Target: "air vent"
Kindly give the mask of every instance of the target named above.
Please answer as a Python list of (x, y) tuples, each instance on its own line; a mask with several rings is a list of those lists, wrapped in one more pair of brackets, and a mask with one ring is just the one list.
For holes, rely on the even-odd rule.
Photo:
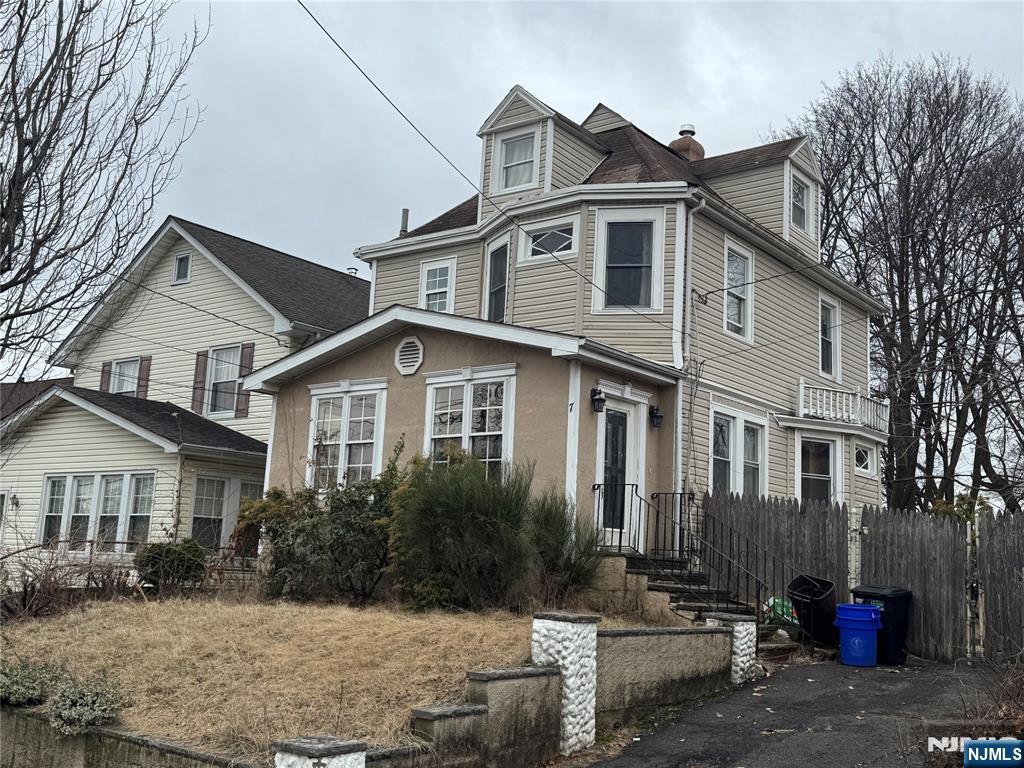
[(395, 353), (395, 368), (403, 375), (412, 375), (418, 370), (423, 361), (423, 345), (417, 337), (405, 337), (396, 348)]

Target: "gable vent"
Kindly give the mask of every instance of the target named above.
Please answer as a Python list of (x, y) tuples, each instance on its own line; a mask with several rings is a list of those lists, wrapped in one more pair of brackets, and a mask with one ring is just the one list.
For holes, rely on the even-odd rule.
[(423, 345), (417, 337), (411, 336), (403, 339), (396, 348), (395, 353), (395, 368), (403, 375), (411, 375), (417, 371), (423, 362)]

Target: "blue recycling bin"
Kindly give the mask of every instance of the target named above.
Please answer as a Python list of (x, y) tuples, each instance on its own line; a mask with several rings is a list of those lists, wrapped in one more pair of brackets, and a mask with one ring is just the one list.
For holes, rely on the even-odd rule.
[(839, 629), (840, 639), (840, 660), (844, 665), (863, 667), (873, 667), (877, 665), (877, 638), (882, 626), (880, 610), (877, 606), (862, 604), (838, 604), (836, 612), (835, 626)]

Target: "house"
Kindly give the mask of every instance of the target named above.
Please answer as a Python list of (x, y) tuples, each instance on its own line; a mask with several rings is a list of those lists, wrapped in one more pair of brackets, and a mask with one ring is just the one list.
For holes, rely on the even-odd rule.
[(645, 548), (653, 494), (729, 492), (860, 503), (880, 502), (879, 451), (888, 430), (887, 406), (868, 395), (870, 317), (885, 310), (880, 302), (821, 265), (818, 245), (821, 178), (811, 145), (800, 137), (707, 158), (690, 125), (666, 145), (601, 103), (578, 124), (516, 85), (480, 127), (479, 193), (411, 231), (404, 224), (398, 237), (355, 250), (372, 269), (371, 316), (245, 377), (246, 390), (276, 397), (267, 474), (271, 484), (288, 488), (351, 482), (376, 472), (402, 435), (408, 449), (441, 458), (449, 445), (469, 450), (493, 467), (517, 458), (535, 461), (537, 481), (561, 489), (611, 538), (633, 537), (633, 546)]
[(364, 280), (174, 216), (168, 217), (106, 293), (57, 348), (49, 362), (72, 371), (74, 378), (23, 384), (5, 392), (4, 417), (0, 425), (0, 540), (6, 552), (30, 548), (108, 557), (131, 554), (142, 543), (168, 535), (193, 536), (210, 551), (227, 546), (242, 498), (260, 496), (265, 485), (266, 440), (271, 424), (272, 398), (242, 390), (240, 377), (366, 318), (370, 285)]

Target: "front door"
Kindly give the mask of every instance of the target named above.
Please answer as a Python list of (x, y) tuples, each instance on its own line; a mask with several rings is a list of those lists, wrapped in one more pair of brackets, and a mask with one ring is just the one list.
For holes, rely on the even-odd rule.
[(642, 432), (637, 431), (645, 425), (640, 417), (640, 410), (635, 403), (610, 398), (600, 421), (604, 424), (599, 434), (598, 446), (599, 492), (597, 496), (596, 523), (601, 534), (602, 544), (607, 547), (643, 551), (644, 544), (642, 532), (644, 521), (642, 475), (639, 465), (643, 460)]
[(602, 513), (602, 527), (608, 531), (620, 531), (624, 528), (627, 499), (632, 495), (632, 489), (627, 489), (627, 466), (628, 447), (627, 443), (628, 413), (608, 407), (605, 418), (604, 487), (604, 496)]

